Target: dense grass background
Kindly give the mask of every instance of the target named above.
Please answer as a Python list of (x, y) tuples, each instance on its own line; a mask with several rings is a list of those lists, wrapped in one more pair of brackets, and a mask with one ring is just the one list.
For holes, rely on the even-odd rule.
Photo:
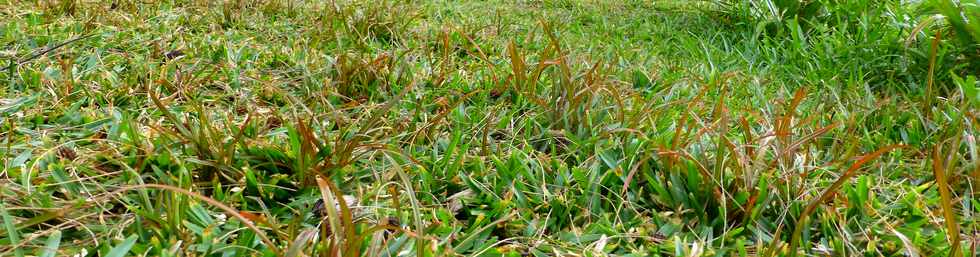
[(0, 154), (4, 168), (0, 172), (0, 256), (786, 256), (977, 256), (980, 171), (977, 147), (980, 57), (980, 3), (973, 1), (716, 0), (712, 1), (491, 0), (151, 1), (0, 1)]

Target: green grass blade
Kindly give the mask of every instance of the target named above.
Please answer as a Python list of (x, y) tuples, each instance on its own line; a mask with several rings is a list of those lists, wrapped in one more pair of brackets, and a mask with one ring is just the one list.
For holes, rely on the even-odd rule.
[(105, 256), (108, 257), (125, 257), (130, 250), (135, 244), (138, 238), (138, 235), (132, 235), (127, 237), (123, 242), (113, 247)]
[(62, 235), (60, 230), (56, 230), (49, 236), (43, 250), (44, 250), (40, 256), (43, 257), (54, 257), (57, 253), (60, 246)]
[[(20, 244), (20, 239), (19, 234), (14, 225), (14, 221), (12, 216), (7, 212), (6, 206), (2, 203), (0, 203), (0, 215), (2, 215), (4, 226), (11, 245), (16, 246)], [(19, 257), (23, 257), (24, 255), (21, 249), (18, 247), (13, 250), (15, 256)]]

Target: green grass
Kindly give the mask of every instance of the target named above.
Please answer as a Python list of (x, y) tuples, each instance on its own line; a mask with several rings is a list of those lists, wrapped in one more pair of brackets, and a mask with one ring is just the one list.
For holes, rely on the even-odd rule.
[(977, 256), (980, 172), (977, 146), (980, 62), (973, 17), (943, 18), (977, 11), (972, 1), (804, 1), (737, 0), (699, 1), (494, 0), (480, 1), (418, 0), (228, 1), (0, 1), (0, 220), (0, 256), (869, 256)]

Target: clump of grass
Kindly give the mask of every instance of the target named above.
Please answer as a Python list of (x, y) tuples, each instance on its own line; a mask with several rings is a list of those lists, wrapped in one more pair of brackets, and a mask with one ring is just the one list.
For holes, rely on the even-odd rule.
[[(797, 222), (791, 236), (788, 251), (791, 256), (795, 256), (797, 253), (796, 249), (802, 232), (805, 228), (810, 216), (815, 210), (819, 204), (826, 201), (839, 190), (840, 187), (850, 178), (856, 175), (856, 172), (866, 163), (900, 146), (888, 146), (873, 152), (862, 156), (849, 167), (831, 186), (827, 187), (819, 197), (810, 201), (800, 216), (801, 217)], [(778, 248), (773, 246), (773, 249)]]
[[(207, 181), (217, 178), (228, 180), (236, 180), (232, 178), (243, 174), (228, 174), (229, 170), (233, 171), (234, 157), (244, 135), (245, 128), (251, 121), (251, 116), (247, 116), (240, 126), (228, 121), (221, 127), (214, 125), (209, 114), (199, 104), (192, 113), (196, 114), (194, 118), (189, 117), (181, 119), (175, 114), (171, 112), (152, 89), (149, 94), (152, 101), (165, 118), (171, 122), (176, 129), (172, 131), (165, 131), (176, 138), (179, 143), (193, 146), (194, 153), (199, 156), (199, 160), (207, 162), (209, 167), (199, 174), (202, 180)], [(235, 135), (229, 138), (225, 135)]]
[(386, 53), (382, 53), (374, 57), (359, 57), (362, 55), (344, 53), (337, 56), (333, 69), (337, 93), (348, 101), (365, 101), (374, 95), (380, 95), (390, 91), (389, 84), (401, 82), (406, 82), (390, 75), (396, 67), (394, 57)]
[(573, 68), (573, 61), (565, 50), (552, 25), (541, 22), (547, 44), (536, 57), (536, 64), (529, 65), (529, 58), (512, 40), (506, 47), (511, 70), (506, 84), (508, 89), (515, 94), (517, 102), (527, 101), (545, 117), (543, 134), (550, 134), (555, 140), (554, 148), (567, 148), (571, 142), (566, 138), (570, 135), (580, 139), (584, 139), (596, 135), (609, 133), (616, 128), (603, 125), (624, 126), (627, 121), (625, 117), (627, 105), (632, 93), (608, 75), (608, 69), (602, 62), (596, 62), (583, 69)]
[(419, 14), (412, 1), (403, 1), (385, 0), (379, 1), (346, 0), (342, 1), (332, 1), (326, 10), (327, 18), (334, 24), (338, 23), (343, 32), (349, 36), (344, 38), (352, 41), (361, 48), (368, 48), (372, 43), (389, 44), (396, 44), (406, 39), (411, 25)]

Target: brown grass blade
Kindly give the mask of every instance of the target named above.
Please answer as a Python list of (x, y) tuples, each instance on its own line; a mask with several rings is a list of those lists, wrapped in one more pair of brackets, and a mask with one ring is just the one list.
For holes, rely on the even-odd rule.
[(786, 151), (785, 149), (791, 149), (789, 146), (791, 143), (790, 137), (792, 133), (792, 125), (796, 112), (796, 110), (804, 98), (807, 94), (807, 88), (801, 88), (795, 92), (790, 104), (783, 115), (776, 122), (775, 129), (776, 137), (781, 144), (784, 150), (780, 151), (782, 153), (777, 157), (785, 163), (789, 162), (788, 153), (792, 151)]
[(960, 246), (959, 231), (960, 231), (959, 224), (956, 219), (955, 212), (952, 206), (952, 198), (947, 179), (943, 161), (940, 154), (940, 146), (935, 146), (933, 152), (933, 171), (935, 176), (936, 182), (941, 199), (941, 205), (943, 212), (946, 229), (947, 237), (950, 241), (950, 257), (958, 257), (962, 255), (959, 250)]
[(526, 66), (524, 58), (516, 47), (516, 43), (512, 40), (508, 45), (508, 53), (511, 60), (511, 64), (514, 75), (514, 84), (515, 90), (522, 90), (526, 81)]
[[(330, 239), (328, 248), (332, 256), (339, 256), (338, 253), (341, 249), (340, 244), (348, 234), (346, 230), (350, 230), (350, 212), (347, 208), (345, 200), (337, 194), (331, 183), (317, 175), (315, 179), (320, 190), (324, 205), (327, 213), (326, 218), (329, 225)], [(340, 210), (336, 207), (340, 205)]]

